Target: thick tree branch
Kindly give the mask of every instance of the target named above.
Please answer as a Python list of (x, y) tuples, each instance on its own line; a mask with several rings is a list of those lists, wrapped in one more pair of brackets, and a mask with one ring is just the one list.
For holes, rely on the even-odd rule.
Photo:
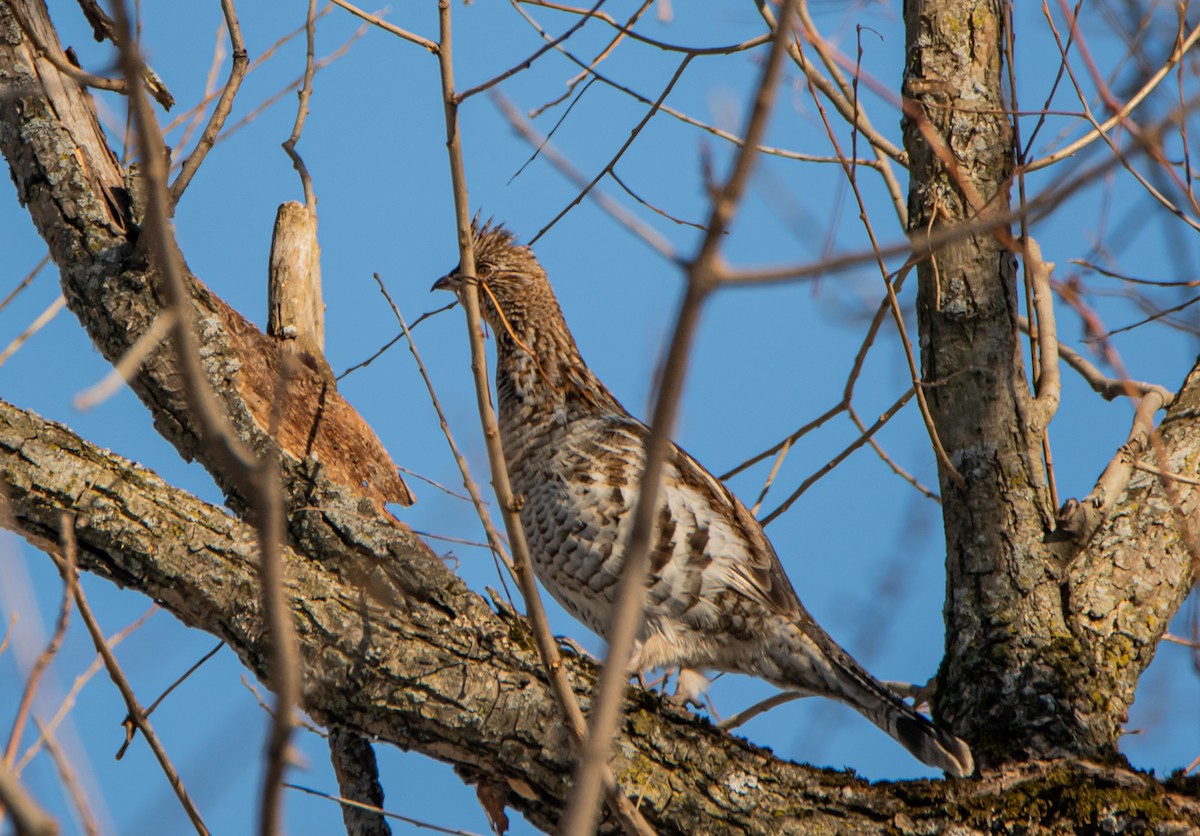
[[(340, 725), (455, 764), (465, 776), (484, 775), (508, 789), (506, 802), (543, 829), (557, 821), (570, 789), (572, 748), (523, 619), (506, 607), (497, 613), (437, 561), (424, 557), (421, 589), (406, 594), (392, 585), (364, 591), (325, 564), (285, 552), (285, 585), (300, 644), (304, 708), (321, 723)], [(888, 833), (940, 832), (958, 821), (980, 829), (1028, 816), (1049, 828), (1078, 820), (1080, 812), (1064, 799), (1087, 786), (1090, 817), (1110, 814), (1130, 832), (1139, 823), (1200, 827), (1200, 787), (1178, 794), (1142, 776), (1078, 765), (968, 782), (902, 782), (874, 785), (845, 774), (786, 763), (691, 716), (663, 706), (653, 694), (631, 690), (622, 743), (615, 748), (613, 765), (622, 784), (642, 789), (641, 810), (661, 833), (727, 832)], [(63, 509), (75, 513), (79, 567), (150, 596), (186, 623), (223, 639), (261, 679), (272, 657), (257, 590), (257, 557), (252, 526), (159, 480), (152, 472), (80, 440), (70, 430), (0, 401), (0, 478), (7, 500), (6, 524), (37, 544), (57, 540)], [(567, 657), (563, 664), (585, 704), (598, 670), (587, 661)]]
[[(448, 571), (415, 536), (382, 509), (408, 495), (373, 433), (332, 388), (319, 357), (309, 355), (284, 409), (281, 445), (291, 551), (285, 553), (285, 586), (300, 642), (304, 706), (319, 719), (454, 763), (462, 774), (508, 788), (507, 802), (543, 828), (558, 820), (569, 789), (570, 749), (523, 621), (505, 609), (499, 615)], [(639, 692), (630, 699), (614, 766), (621, 784), (644, 790), (641, 808), (659, 831), (935, 832), (956, 824), (982, 829), (1015, 819), (1068, 830), (1080, 821), (1116, 821), (1116, 829), (1200, 826), (1199, 804), (1134, 775), (1078, 766), (1022, 777), (1009, 774), (971, 783), (869, 785), (848, 776), (789, 765), (695, 720), (661, 708), (656, 698)], [(163, 483), (152, 474), (85, 444), (64, 429), (8, 407), (0, 407), (0, 463), (10, 495), (11, 524), (34, 542), (57, 539), (60, 510), (76, 512), (81, 567), (160, 600), (181, 620), (228, 641), (250, 669), (270, 683), (270, 653), (258, 599), (257, 562), (250, 526)], [(0, 143), (18, 192), (59, 265), (68, 302), (106, 357), (120, 359), (163, 310), (158, 282), (141, 243), (136, 177), (127, 182), (106, 144), (87, 95), (35, 52), (11, 19), (11, 0), (0, 0)], [(1190, 577), (1177, 561), (1169, 508), (1153, 492), (1158, 481), (1139, 479), (1081, 563), (1069, 600), (1080, 621), (1093, 611), (1119, 628), (1148, 561), (1167, 568), (1147, 614), (1170, 614), (1171, 597)], [(190, 312), (203, 339), (202, 365), (242, 441), (259, 452), (270, 442), (266, 430), (283, 360), (277, 346), (188, 274)], [(240, 511), (246, 507), (228, 475), (206, 459), (169, 345), (155, 349), (131, 382), (163, 433), (185, 456), (201, 458)], [(1190, 433), (1195, 414), (1183, 397), (1166, 419), (1178, 421), (1178, 436), (1162, 429), (1168, 456), (1185, 456), (1200, 446)], [(1101, 640), (1082, 639), (1072, 648), (1111, 666), (1122, 632), (1103, 627)], [(1128, 689), (1153, 649), (1154, 632), (1138, 637), (1135, 657), (1118, 687)], [(596, 673), (586, 662), (566, 661), (572, 685), (586, 700)], [(26, 16), (49, 44), (54, 35), (40, 2), (25, 2)], [(1131, 521), (1130, 552), (1101, 551)], [(1115, 717), (1126, 691), (1116, 690), (1113, 704), (1096, 709)], [(1190, 474), (1184, 462), (1169, 458), (1170, 471)], [(1024, 554), (1022, 565), (1056, 571)], [(1091, 807), (1078, 808), (1083, 786)], [(1116, 564), (1106, 578), (1104, 559)]]
[[(1194, 366), (1158, 428), (1146, 432), (1160, 397), (1154, 392), (1143, 397), (1130, 439), (1115, 460), (1130, 468), (1121, 495), (1114, 503), (1100, 497), (1109, 516), (1067, 569), (1069, 582), (1063, 599), (1074, 641), (1079, 643), (1074, 657), (1087, 672), (1072, 678), (1078, 710), (1086, 713), (1088, 725), (1116, 737), (1132, 703), (1140, 676), (1150, 663), (1166, 629), (1197, 580), (1196, 530), (1200, 491), (1193, 482), (1200, 473), (1200, 363)], [(1161, 469), (1184, 478), (1170, 481), (1152, 472)], [(1151, 471), (1133, 470), (1140, 461)], [(1102, 478), (1100, 486), (1116, 487)]]
[[(377, 762), (369, 741), (363, 736), (335, 727), (329, 731), (329, 745), (333, 769), (337, 778), (342, 797), (375, 808), (382, 808), (384, 804), (384, 793), (380, 782)], [(342, 805), (342, 815), (348, 836), (391, 836), (391, 827), (382, 813), (356, 806)]]
[[(10, 0), (0, 0), (0, 149), (7, 158), (20, 201), (25, 204), (61, 272), (64, 295), (100, 351), (114, 364), (127, 352), (164, 307), (160, 283), (141, 240), (137, 177), (127, 178), (108, 147), (89, 96), (36, 53), (11, 14)], [(357, 505), (359, 494), (366, 494), (381, 507), (385, 502), (411, 503), (412, 499), (397, 470), (371, 429), (333, 388), (321, 357), (306, 354), (282, 404), (278, 437), (285, 472), (294, 489), (336, 494), (348, 508)], [(285, 356), (278, 342), (268, 338), (189, 274), (184, 277), (195, 329), (204, 346), (200, 362), (212, 386), (222, 394), (229, 417), (242, 442), (258, 452), (270, 444), (266, 433)], [(196, 458), (206, 465), (237, 507), (246, 507), (237, 485), (201, 443), (170, 345), (152, 352), (131, 385), (152, 412), (160, 432), (188, 459)], [(41, 2), (24, 3), (26, 23), (46, 41), (57, 41)], [(294, 493), (287, 498), (292, 508), (313, 502)]]
[[(1150, 419), (1160, 402), (1157, 393), (1137, 429), (1143, 445), (1101, 479), (1103, 497), (1088, 497), (1101, 511), (1075, 529), (1085, 534), (1074, 539), (1056, 531), (1043, 460), (1042, 437), (1059, 399), (1054, 333), (1043, 333), (1042, 372), (1036, 399), (1031, 395), (1018, 336), (1019, 321), (1013, 254), (1016, 244), (1005, 224), (929, 248), (918, 268), (922, 364), (938, 433), (967, 485), (941, 475), (947, 554), (947, 641), (935, 708), (970, 744), (983, 768), (1032, 759), (1065, 756), (1117, 758), (1120, 732), (1137, 683), (1169, 621), (1191, 587), (1194, 571), (1185, 547), (1196, 503), (1187, 484), (1164, 494), (1155, 477), (1140, 476), (1123, 496), (1135, 460), (1153, 445), (1157, 467), (1190, 476), (1200, 443), (1193, 412), (1177, 401), (1170, 410), (1160, 443), (1151, 443)], [(910, 231), (914, 236), (1007, 217), (1012, 176), (1012, 127), (1001, 88), (1004, 5), (993, 0), (910, 0), (906, 5), (905, 139), (910, 159)], [(1047, 270), (1029, 238), (1039, 330), (1054, 321)], [(1085, 545), (1092, 528), (1102, 532)]]

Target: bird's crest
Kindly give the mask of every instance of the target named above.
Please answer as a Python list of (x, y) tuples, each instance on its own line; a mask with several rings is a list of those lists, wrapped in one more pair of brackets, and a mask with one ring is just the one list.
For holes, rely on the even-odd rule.
[(516, 246), (516, 235), (501, 223), (496, 222), (491, 217), (481, 224), (478, 212), (471, 222), (471, 230), (476, 262), (494, 259), (506, 250)]

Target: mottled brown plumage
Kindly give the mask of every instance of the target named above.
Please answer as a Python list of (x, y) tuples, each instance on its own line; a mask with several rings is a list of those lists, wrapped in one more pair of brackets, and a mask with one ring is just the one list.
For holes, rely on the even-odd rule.
[[(485, 225), (474, 229), (474, 250), (484, 315), (496, 338), (499, 429), (515, 494), (522, 497), (521, 518), (538, 579), (562, 606), (602, 637), (607, 631), (644, 462), (647, 427), (629, 414), (584, 363), (544, 272), (529, 247), (520, 246), (504, 227)], [(785, 689), (830, 697), (851, 705), (925, 762), (958, 777), (973, 773), (973, 758), (965, 743), (924, 718), (865, 671), (820, 628), (802, 606), (760, 524), (721, 482), (674, 444), (667, 459), (647, 589), (646, 620), (631, 667), (638, 670), (674, 666), (689, 670), (712, 669), (750, 674)], [(438, 289), (460, 290), (469, 283), (457, 269), (434, 285)]]

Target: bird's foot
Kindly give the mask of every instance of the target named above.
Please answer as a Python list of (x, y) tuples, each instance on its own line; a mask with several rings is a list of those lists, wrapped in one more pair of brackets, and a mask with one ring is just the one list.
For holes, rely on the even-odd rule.
[(922, 686), (914, 683), (891, 681), (884, 681), (883, 684), (900, 697), (913, 699), (914, 709), (928, 708), (936, 693), (936, 679), (932, 678)]
[[(675, 690), (667, 701), (681, 708), (693, 707), (697, 709), (705, 709), (707, 700), (701, 702), (711, 681), (701, 671), (689, 668), (681, 668), (677, 673)], [(711, 711), (711, 703), (707, 706)]]

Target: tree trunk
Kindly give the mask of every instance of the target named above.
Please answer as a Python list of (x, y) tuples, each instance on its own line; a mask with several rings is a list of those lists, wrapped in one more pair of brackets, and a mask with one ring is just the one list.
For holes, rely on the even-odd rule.
[[(1043, 432), (1026, 377), (1019, 334), (1014, 243), (1005, 220), (988, 230), (979, 220), (1008, 216), (1013, 163), (1012, 132), (1001, 84), (1004, 26), (1000, 0), (906, 0), (905, 142), (910, 160), (910, 232), (915, 237), (975, 221), (977, 229), (933, 250), (919, 265), (918, 315), (924, 384), (937, 433), (957, 474), (940, 468), (947, 555), (946, 655), (939, 675), (937, 709), (943, 721), (970, 742), (981, 767), (1050, 756), (1116, 757), (1120, 728), (1137, 683), (1170, 619), (1191, 587), (1194, 569), (1161, 486), (1144, 478), (1124, 503), (1140, 524), (1116, 514), (1088, 544), (1049, 536), (1056, 525), (1042, 460)], [(1178, 412), (1185, 425), (1163, 435), (1167, 451), (1192, 450), (1194, 426)], [(1174, 486), (1183, 519), (1195, 512), (1190, 486)], [(1195, 476), (1195, 466), (1176, 454), (1170, 461), (1186, 475)]]
[[(951, 639), (942, 700), (944, 712), (975, 741), (989, 741), (976, 710), (996, 720), (1005, 706), (985, 689), (1007, 687), (1021, 713), (1004, 721), (1020, 747), (1039, 753), (1042, 740), (1066, 740), (1068, 752), (1111, 750), (1117, 719), (1190, 579), (1191, 565), (1157, 480), (1136, 481), (1109, 522), (1073, 560), (1069, 581), (1040, 535), (1052, 523), (1036, 455), (1040, 438), (1019, 419), (1028, 400), (1012, 320), (1013, 277), (1007, 254), (986, 234), (938, 251), (943, 284), (922, 273), (922, 337), (949, 341), (924, 357), (939, 428), (969, 486), (961, 493), (943, 479), (951, 541)], [(473, 593), (380, 505), (401, 494), (389, 460), (362, 419), (310, 368), (298, 384), (302, 392), (292, 430), (281, 441), (289, 524), (285, 588), (298, 633), (304, 708), (320, 721), (453, 763), (467, 779), (485, 782), (539, 827), (553, 829), (568, 795), (573, 756), (523, 619)], [(793, 765), (661, 703), (655, 695), (633, 690), (612, 766), (653, 825), (664, 833), (982, 832), (1019, 825), (1067, 830), (1102, 823), (1114, 832), (1200, 828), (1200, 790), (1194, 780), (1162, 784), (1118, 769), (1071, 765), (960, 782), (868, 784), (848, 774)], [(221, 637), (268, 686), (272, 656), (260, 610), (256, 551), (250, 526), (51, 424), (0, 402), (0, 465), (7, 501), (0, 522), (53, 551), (64, 509), (76, 513), (80, 568), (151, 596), (187, 624)], [(120, 357), (160, 310), (154, 272), (139, 249), (136, 211), (85, 93), (35, 53), (11, 18), (11, 0), (0, 0), (0, 143), (19, 193), (54, 256), (73, 309), (105, 356)], [(283, 365), (277, 347), (191, 276), (192, 309), (206, 346), (205, 367), (243, 443), (271, 444), (262, 415)], [(206, 455), (167, 348), (160, 348), (132, 383), (162, 430), (187, 457), (200, 457), (223, 486), (232, 482)], [(1193, 372), (1161, 432), (1170, 468), (1195, 475), (1200, 373)], [(914, 207), (931, 217), (935, 208), (970, 215), (937, 163), (926, 153), (914, 165)], [(1029, 671), (1023, 682), (1080, 710), (1091, 687), (1104, 697), (1081, 721), (1065, 706), (1048, 709), (1007, 679)], [(595, 669), (584, 660), (566, 660), (572, 680), (585, 704), (595, 685)], [(22, 2), (47, 41), (54, 35), (40, 3)], [(1086, 729), (1105, 729), (1103, 745), (1077, 745)], [(976, 118), (927, 106), (931, 121)], [(1181, 512), (1193, 514), (1191, 489), (1176, 485)], [(943, 131), (966, 162), (968, 149), (947, 124)], [(988, 181), (987, 195), (1003, 193), (1002, 173)], [(1062, 641), (1071, 651), (1038, 661)], [(954, 429), (960, 411), (976, 426)], [(958, 390), (964, 379), (984, 388)]]

